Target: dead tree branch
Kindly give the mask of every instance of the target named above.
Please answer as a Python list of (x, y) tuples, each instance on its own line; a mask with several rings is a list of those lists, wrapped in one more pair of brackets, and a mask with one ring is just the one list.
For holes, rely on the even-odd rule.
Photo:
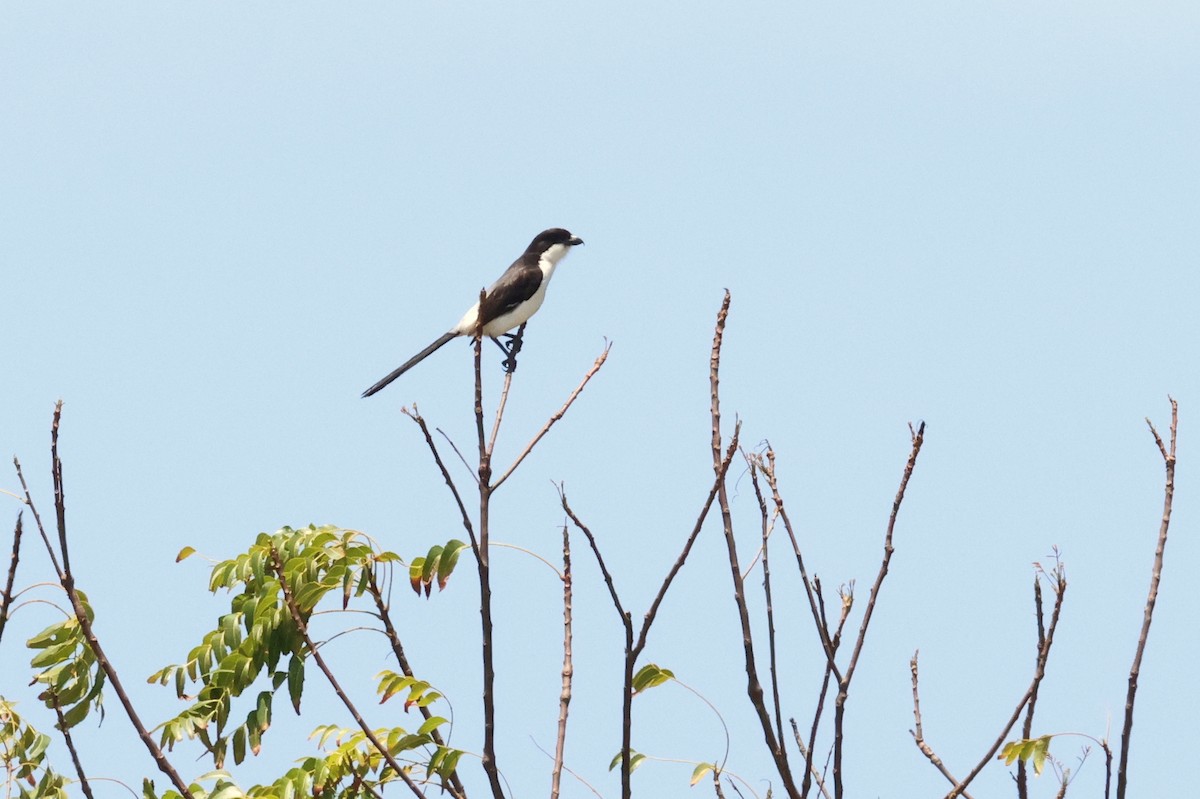
[(1133, 720), (1134, 705), (1142, 660), (1150, 628), (1162, 574), (1165, 547), (1171, 519), (1176, 463), (1176, 450), (1178, 419), (1178, 401), (1168, 397), (1171, 407), (1171, 418), (1169, 448), (1165, 444), (1151, 421), (1147, 418), (1147, 424), (1163, 458), (1165, 470), (1164, 501), (1149, 590), (1142, 624), (1132, 665), (1129, 674), (1117, 778), (1117, 799), (1125, 799), (1128, 779), (1128, 758)]

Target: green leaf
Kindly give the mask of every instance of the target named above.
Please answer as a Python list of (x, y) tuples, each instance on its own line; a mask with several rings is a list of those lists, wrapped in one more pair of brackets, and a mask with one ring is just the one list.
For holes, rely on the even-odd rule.
[(178, 552), (175, 562), (180, 562), (189, 557), (197, 551), (192, 546), (185, 546)]
[(74, 618), (53, 624), (26, 641), (26, 647), (32, 649), (43, 649), (62, 642), (70, 637), (72, 633), (69, 628), (78, 625)]
[(654, 664), (647, 664), (633, 677), (633, 690), (635, 695), (651, 688), (658, 686), (674, 678), (674, 674), (670, 670), (662, 668)]
[(714, 764), (701, 762), (696, 766), (691, 776), (690, 785), (694, 786), (710, 772), (714, 771), (716, 767)]
[(235, 731), (232, 737), (234, 760), (235, 765), (239, 765), (244, 761), (246, 754), (246, 740), (247, 742), (246, 730), (244, 726), (239, 726)]
[(441, 545), (434, 545), (429, 551), (425, 558), (421, 576), (423, 584), (427, 586), (430, 584), (437, 569), (443, 549)]
[(410, 585), (416, 594), (420, 595), (423, 583), (422, 578), (425, 558), (421, 557), (417, 557), (412, 560), (409, 569)]
[(435, 770), (437, 774), (444, 779), (448, 779), (455, 771), (460, 758), (464, 753), (460, 750), (453, 749), (449, 750), (438, 750), (447, 752), (438, 764)]
[(304, 659), (298, 655), (293, 655), (288, 666), (287, 680), (289, 697), (296, 714), (300, 715), (301, 700), (304, 678)]
[(1038, 739), (1033, 751), (1032, 762), (1035, 775), (1039, 776), (1042, 774), (1047, 756), (1050, 740), (1050, 736), (1044, 736)]
[(439, 591), (444, 589), (459, 559), (460, 554), (467, 545), (460, 540), (452, 539), (445, 546), (442, 551), (441, 560), (438, 570), (438, 579)]
[(448, 720), (439, 716), (432, 716), (422, 724), (418, 731), (419, 734), (425, 735), (429, 734), (443, 724), (447, 723)]
[[(632, 773), (644, 761), (646, 756), (635, 751), (631, 750), (630, 755), (630, 772)], [(610, 763), (609, 772), (621, 765), (622, 759), (622, 753), (619, 752)]]
[(77, 705), (72, 708), (64, 714), (64, 719), (65, 727), (69, 728), (73, 727), (82, 721), (87, 715), (90, 707), (88, 703), (84, 702)]

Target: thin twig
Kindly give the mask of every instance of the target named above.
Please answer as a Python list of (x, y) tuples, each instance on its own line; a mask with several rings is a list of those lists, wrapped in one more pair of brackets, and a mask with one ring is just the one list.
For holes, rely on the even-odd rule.
[[(603, 796), (589, 783), (576, 772), (564, 764), (562, 769), (573, 777), (585, 787), (594, 795), (599, 799), (603, 799)], [(530, 735), (530, 740), (536, 748), (549, 758), (553, 760), (553, 756), (548, 752)]]
[(623, 681), (622, 728), (622, 799), (631, 799), (631, 773), (630, 764), (632, 716), (632, 684), (636, 662), (647, 643), (649, 631), (657, 617), (657, 613), (676, 575), (681, 571), (706, 519), (740, 444), (740, 423), (738, 423), (705, 502), (680, 554), (668, 572), (643, 619), (636, 643), (631, 615), (622, 605), (610, 572), (606, 566), (593, 534), (567, 503), (564, 487), (560, 486), (560, 498), (564, 511), (572, 521), (585, 535), (599, 564), (615, 607), (622, 620), (625, 631), (625, 656)]
[(564, 756), (569, 704), (571, 699), (573, 671), (572, 648), (572, 579), (569, 531), (565, 523), (563, 527), (563, 615), (564, 619), (562, 680), (559, 705), (559, 713), (555, 752), (552, 771), (551, 799), (558, 799)]
[[(180, 794), (187, 799), (192, 799), (192, 795), (187, 785), (176, 771), (142, 723), (111, 662), (105, 654), (95, 633), (86, 608), (76, 588), (73, 574), (65, 566), (60, 569), (59, 561), (34, 504), (18, 462), (14, 459), (19, 479), (26, 494), (26, 502), (30, 507), (63, 589), (71, 602), (73, 612), (80, 626), (80, 630), (92, 651), (97, 663), (104, 672), (139, 737), (158, 767), (171, 781)], [(62, 405), (60, 400), (56, 405), (51, 429), (53, 458), (52, 473), (54, 488), (56, 518), (60, 524), (59, 535), (60, 541), (65, 540), (65, 506), (62, 465), (57, 455), (57, 441)]]
[(415, 796), (425, 799), (425, 795), (409, 775), (407, 770), (400, 765), (391, 754), (386, 745), (381, 742), (342, 688), (311, 637), (286, 577), (283, 562), (276, 548), (272, 546), (271, 555), (275, 573), (279, 581), (281, 592), (294, 624), (302, 637), (311, 656), (321, 670), (341, 701), (370, 742), (376, 749), (384, 760), (409, 788)]
[[(479, 457), (478, 473), (479, 505), (479, 542), (472, 541), (475, 552), (480, 593), (483, 725), (484, 739), (481, 759), (494, 799), (503, 799), (504, 793), (495, 752), (495, 729), (496, 723), (495, 702), (494, 639), (490, 577), (490, 559), (489, 552), (491, 480), (492, 475), (491, 456), (485, 437), (482, 397), (481, 344), (483, 336), (483, 324), (481, 315), (477, 322), (474, 359), (476, 429)], [(481, 306), (487, 292), (481, 289), (480, 300)]]
[(779, 685), (775, 627), (770, 578), (769, 555), (770, 517), (765, 499), (758, 478), (758, 469), (754, 460), (746, 456), (753, 488), (759, 507), (762, 526), (761, 556), (763, 568), (763, 586), (766, 608), (768, 629), (769, 673), (777, 737), (782, 742), (784, 734)]
[(1061, 562), (1049, 576), (1055, 593), (1055, 603), (1052, 610), (1050, 622), (1046, 629), (1045, 640), (1030, 685), (1015, 708), (1008, 721), (987, 752), (970, 772), (946, 795), (946, 799), (951, 799), (963, 795), (964, 790), (992, 759), (1003, 744), (1012, 728), (1016, 725), (1021, 713), (1037, 690), (1045, 675), (1046, 665), (1060, 616), (1067, 584), (1063, 568)]
[(4, 589), (0, 597), (0, 640), (2, 640), (4, 630), (6, 626), (14, 596), (13, 592), (16, 572), (18, 567), (20, 556), (20, 549), (23, 533), (23, 511), (18, 513), (13, 536), (13, 541), (8, 572)]
[(406, 407), (401, 411), (416, 423), (424, 435), (426, 442), (445, 481), (450, 490), (459, 509), (462, 522), (467, 532), (474, 551), (478, 554), (479, 547), (474, 528), (464, 502), (434, 442), (425, 420), (415, 406), (411, 412)]
[(1164, 461), (1165, 475), (1163, 510), (1156, 547), (1151, 579), (1143, 620), (1132, 665), (1129, 674), (1117, 778), (1116, 799), (1125, 799), (1128, 776), (1128, 758), (1132, 729), (1134, 705), (1141, 665), (1159, 589), (1164, 561), (1164, 552), (1171, 519), (1176, 463), (1176, 450), (1178, 419), (1178, 402), (1168, 396), (1171, 408), (1170, 442), (1168, 451), (1151, 420), (1146, 420)]
[(487, 447), (487, 452), (493, 453), (497, 439), (513, 378), (513, 372), (506, 370), (504, 380), (498, 405), (494, 420), (492, 432)]
[(561, 505), (572, 522), (585, 536), (589, 543), (601, 570), (602, 575), (618, 613), (624, 619), (629, 619), (629, 614), (624, 610), (618, 594), (611, 574), (608, 569), (600, 552), (594, 536), (590, 530), (579, 518), (571, 508), (565, 494), (565, 485), (561, 483), (557, 485)]
[(690, 534), (679, 556), (668, 572), (643, 620), (634, 651), (636, 657), (645, 647), (649, 631), (668, 590), (674, 579), (684, 565), (711, 508), (714, 504), (740, 442), (741, 423), (737, 422), (735, 427), (733, 436), (718, 469), (709, 493)]
[[(777, 735), (764, 701), (764, 692), (758, 676), (753, 644), (753, 638), (741, 569), (738, 558), (726, 483), (723, 479), (718, 484), (718, 500), (729, 560), (730, 571), (742, 634), (747, 694), (759, 720), (765, 742), (789, 797), (799, 799), (799, 793), (789, 766), (784, 739)], [(722, 304), (717, 316), (710, 359), (710, 389), (711, 443), (714, 474), (721, 472), (721, 421), (719, 388), (721, 347), (731, 299), (730, 292), (726, 290)]]
[(21, 465), (18, 458), (13, 458), (14, 467), (25, 496), (24, 502), (30, 509), (34, 517), (35, 523), (51, 561), (53, 570), (61, 583), (64, 573), (55, 550), (47, 534), (25, 479)]
[(845, 672), (839, 684), (839, 689), (835, 702), (833, 771), (835, 798), (840, 799), (844, 796), (842, 781), (842, 760), (844, 737), (844, 713), (850, 684), (863, 648), (870, 621), (894, 550), (893, 535), (895, 526), (908, 483), (914, 470), (924, 439), (925, 423), (921, 422), (915, 431), (910, 427), (912, 446), (893, 505), (886, 531), (884, 545), (884, 554), (875, 581), (872, 586), (857, 638)]
[(49, 697), (58, 720), (57, 728), (62, 734), (67, 747), (82, 790), (87, 799), (94, 799), (89, 781), (85, 773), (71, 734), (70, 729), (57, 697), (51, 689)]
[[(461, 462), (471, 475), (473, 480), (478, 484), (478, 476), (474, 473), (474, 469), (467, 461), (453, 440), (440, 428), (435, 429), (448, 443)], [(414, 403), (414, 412), (416, 412), (416, 406)], [(407, 414), (407, 409), (401, 411)]]
[[(822, 681), (812, 722), (807, 750), (804, 754), (805, 758), (805, 775), (802, 781), (801, 792), (802, 797), (807, 797), (811, 786), (811, 777), (818, 774), (813, 761), (817, 735), (833, 673), (833, 661), (826, 659)], [(830, 641), (831, 649), (835, 655), (840, 645), (841, 637), (852, 606), (852, 583), (849, 589), (838, 589), (841, 599), (839, 620)], [(818, 600), (820, 612), (820, 624), (823, 629), (828, 630), (828, 623), (825, 612), (825, 605), (819, 577), (814, 575), (812, 589)], [(821, 782), (822, 793), (828, 793), (822, 781)]]
[(824, 651), (829, 669), (840, 684), (842, 680), (842, 673), (836, 662), (835, 653), (828, 628), (821, 618), (819, 598), (814, 594), (812, 583), (808, 576), (798, 538), (792, 525), (781, 495), (776, 474), (775, 452), (768, 446), (765, 460), (762, 467), (772, 493), (772, 500), (776, 507), (776, 512), (782, 521), (789, 538), (805, 590), (811, 614)]
[[(919, 650), (914, 653), (910, 663), (911, 678), (913, 699), (913, 711), (915, 726), (910, 732), (918, 748), (948, 781), (953, 785), (959, 785), (958, 780), (952, 774), (941, 759), (926, 741), (924, 735), (920, 709), (918, 667)], [(967, 799), (972, 799), (971, 795), (964, 790), (960, 794)]]
[(562, 419), (565, 414), (584, 389), (593, 376), (598, 372), (605, 362), (611, 349), (611, 343), (607, 343), (603, 351), (583, 378), (561, 407), (552, 415), (541, 429), (526, 446), (507, 470), (496, 480), (492, 486), (493, 491), (497, 489), (505, 482), (556, 422)]
[(812, 762), (811, 749), (805, 745), (800, 735), (797, 723), (793, 717), (789, 719), (793, 731), (793, 735), (799, 751), (806, 758), (806, 767), (811, 773), (806, 777), (803, 789), (803, 795), (807, 795), (810, 783), (810, 778), (815, 778), (817, 787), (826, 799), (832, 799), (825, 785), (824, 781)]
[(68, 576), (72, 574), (70, 562), (66, 528), (65, 511), (65, 491), (62, 476), (62, 465), (58, 453), (58, 437), (63, 401), (59, 400), (56, 404), (52, 422), (51, 437), (52, 476), (55, 500), (55, 509), (60, 553), (62, 558), (63, 570)]
[[(1035, 615), (1037, 627), (1037, 638), (1036, 657), (1040, 658), (1045, 640), (1045, 634), (1043, 600), (1040, 580), (1042, 575), (1035, 573), (1034, 588)], [(1028, 777), (1026, 761), (1018, 758), (1016, 780), (1018, 799), (1028, 799)], [(1032, 727), (1038, 692), (1035, 690), (1027, 706), (1022, 731), (1022, 740), (1028, 740), (1032, 738)]]

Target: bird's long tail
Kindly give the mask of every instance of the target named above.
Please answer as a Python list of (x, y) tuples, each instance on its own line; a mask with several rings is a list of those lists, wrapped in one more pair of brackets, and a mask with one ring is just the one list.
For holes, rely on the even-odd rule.
[(447, 332), (402, 365), (377, 382), (363, 393), (363, 398), (371, 396), (384, 388), (403, 374), (457, 336), (455, 332)]

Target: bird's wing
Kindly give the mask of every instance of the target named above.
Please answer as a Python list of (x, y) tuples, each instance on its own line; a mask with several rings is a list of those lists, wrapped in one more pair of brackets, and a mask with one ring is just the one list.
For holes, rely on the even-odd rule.
[(542, 270), (536, 267), (531, 268), (521, 265), (519, 261), (507, 270), (488, 291), (479, 308), (479, 314), (484, 325), (495, 319), (504, 315), (532, 297), (541, 285), (544, 278)]

